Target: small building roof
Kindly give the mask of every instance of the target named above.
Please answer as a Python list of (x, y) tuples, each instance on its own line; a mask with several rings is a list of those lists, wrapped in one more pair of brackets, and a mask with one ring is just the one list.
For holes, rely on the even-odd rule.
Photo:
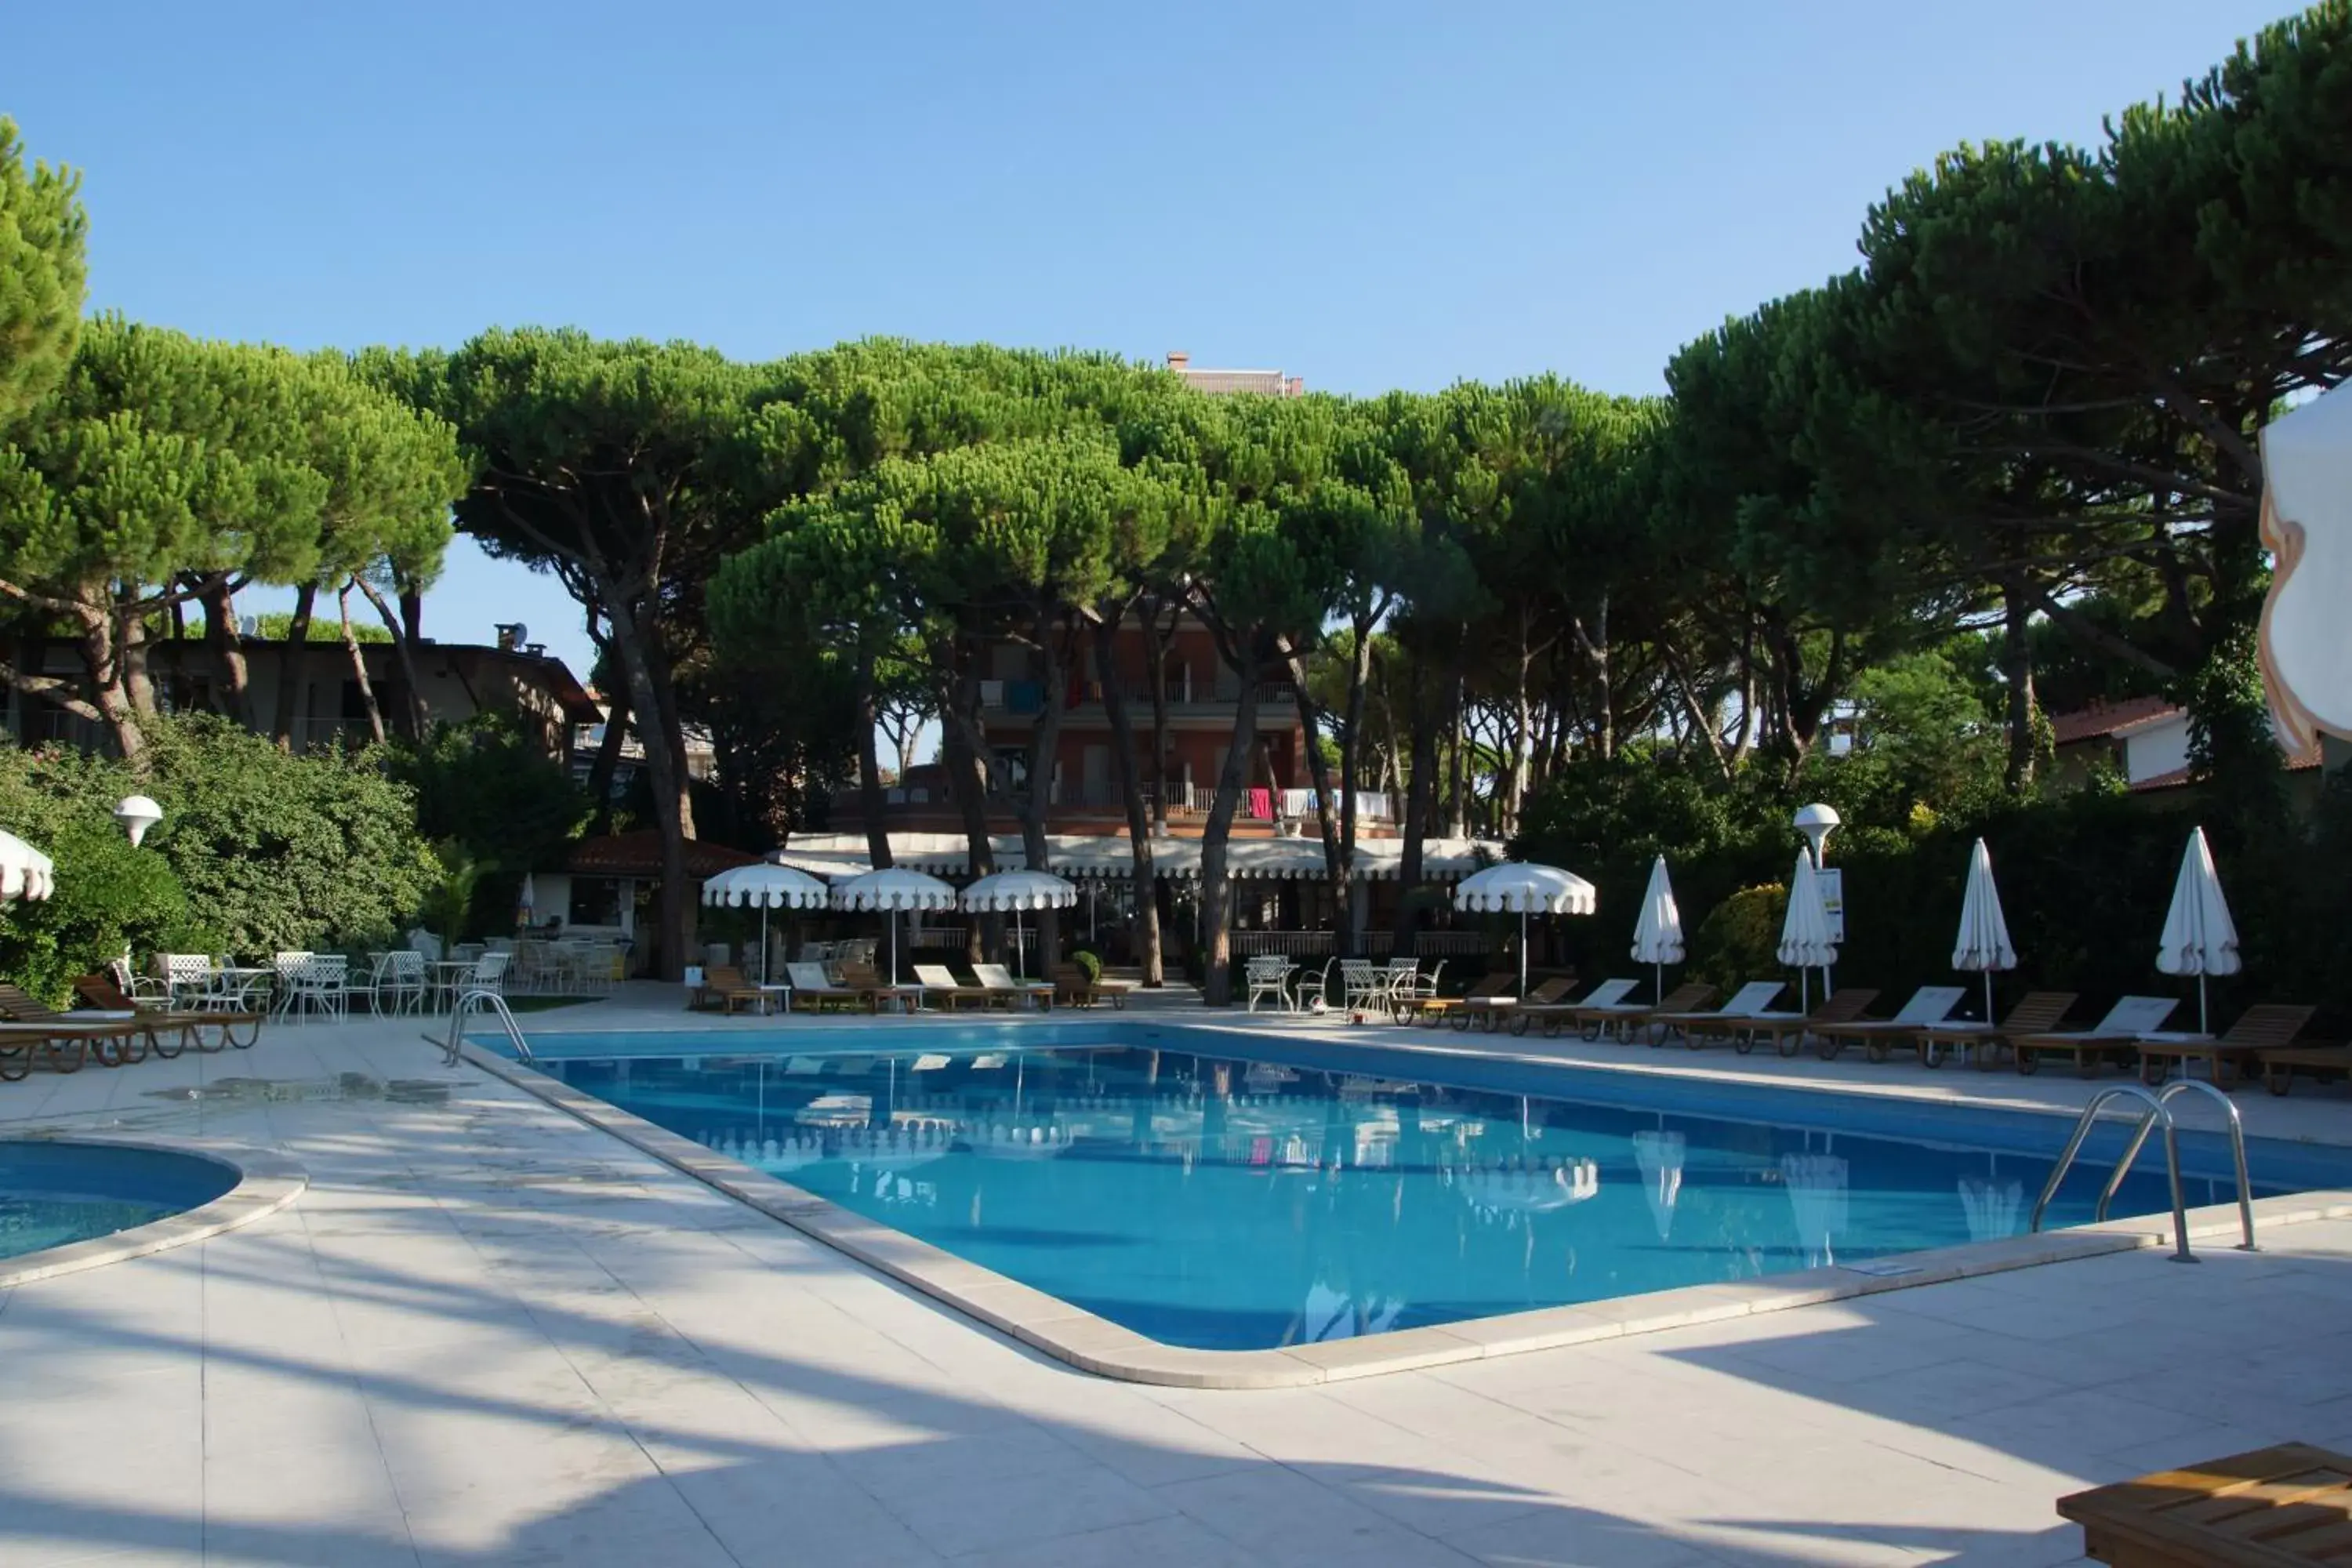
[[(563, 868), (574, 874), (655, 879), (662, 875), (662, 844), (658, 829), (638, 829), (582, 840), (573, 846)], [(702, 880), (733, 868), (757, 863), (760, 858), (715, 843), (690, 839), (686, 846), (686, 864), (688, 876)]]
[(2054, 744), (2061, 746), (2093, 739), (2121, 734), (2143, 726), (2186, 714), (2184, 709), (2162, 697), (2141, 697), (2112, 703), (2099, 702), (2075, 711), (2051, 716)]

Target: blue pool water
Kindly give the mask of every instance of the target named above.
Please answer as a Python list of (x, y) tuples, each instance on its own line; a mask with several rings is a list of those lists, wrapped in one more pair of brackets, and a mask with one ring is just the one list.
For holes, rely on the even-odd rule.
[(236, 1169), (216, 1161), (163, 1151), (95, 1144), (0, 1140), (0, 1258), (13, 1258), (128, 1229), (209, 1202), (234, 1188), (239, 1178)]
[[(1216, 1349), (1264, 1348), (1874, 1258), (2021, 1231), (2070, 1122), (2049, 1116), (1472, 1060), (1444, 1068), (1454, 1085), (1413, 1081), (1432, 1062), (1375, 1048), (1182, 1027), (1095, 1024), (990, 1031), (882, 1025), (862, 1034), (803, 1031), (798, 1049), (738, 1054), (745, 1034), (532, 1037), (541, 1070), (721, 1152), (1166, 1343)], [(2352, 1181), (2343, 1153), (2258, 1143), (2252, 1162), (2258, 1193)], [(2053, 1208), (2052, 1226), (2084, 1222), (2120, 1143), (2120, 1130), (2093, 1146)], [(2184, 1138), (2191, 1204), (2228, 1201), (2227, 1156), (2217, 1137)], [(2166, 1206), (2158, 1150), (2118, 1195), (2118, 1215)]]

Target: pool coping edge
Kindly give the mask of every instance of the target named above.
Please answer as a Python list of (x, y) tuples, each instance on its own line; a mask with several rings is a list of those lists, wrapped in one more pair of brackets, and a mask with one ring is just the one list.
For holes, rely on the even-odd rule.
[[(992, 1328), (1078, 1369), (1122, 1381), (1176, 1387), (1251, 1389), (1306, 1386), (1625, 1337), (2050, 1264), (2171, 1245), (2169, 1214), (1873, 1258), (1870, 1274), (1832, 1266), (1271, 1350), (1213, 1351), (1167, 1345), (721, 1154), (562, 1081), (467, 1041), (460, 1051), (467, 1063), (730, 1197)], [(2329, 1189), (2254, 1200), (2257, 1228), (2352, 1216), (2352, 1192)], [(2233, 1203), (2189, 1211), (2192, 1240), (2236, 1234), (2239, 1210)]]
[(205, 1204), (112, 1234), (25, 1255), (22, 1259), (0, 1259), (0, 1290), (145, 1256), (210, 1238), (253, 1223), (287, 1207), (308, 1187), (309, 1173), (298, 1161), (281, 1152), (236, 1142), (152, 1133), (126, 1134), (56, 1131), (11, 1135), (7, 1142), (99, 1145), (181, 1154), (224, 1163), (238, 1173), (238, 1181), (226, 1191)]

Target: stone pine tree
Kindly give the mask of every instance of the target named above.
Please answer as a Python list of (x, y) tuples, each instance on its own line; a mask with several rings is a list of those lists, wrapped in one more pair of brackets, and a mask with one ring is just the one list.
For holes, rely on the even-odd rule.
[(86, 217), (79, 199), (79, 174), (40, 163), (27, 168), (15, 122), (0, 116), (0, 434), (43, 397), (62, 376), (75, 347), (85, 295)]

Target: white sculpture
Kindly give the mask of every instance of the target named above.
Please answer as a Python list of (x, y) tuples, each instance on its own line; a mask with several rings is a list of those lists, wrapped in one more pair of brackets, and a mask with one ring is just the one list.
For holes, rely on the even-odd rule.
[(2352, 392), (2339, 386), (2297, 408), (2263, 429), (2262, 450), (2266, 480), (2261, 512), (2262, 539), (2277, 559), (2260, 627), (2261, 660), (2274, 727), (2284, 747), (2298, 755), (2315, 748), (2322, 733), (2352, 740), (2352, 635), (2347, 631), (2343, 607), (2352, 601)]

